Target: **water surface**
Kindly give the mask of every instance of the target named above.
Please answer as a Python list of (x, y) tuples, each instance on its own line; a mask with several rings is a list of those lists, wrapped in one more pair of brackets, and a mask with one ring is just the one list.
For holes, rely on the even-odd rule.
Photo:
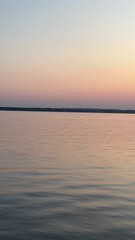
[(0, 112), (0, 220), (0, 240), (64, 240), (118, 240), (135, 239), (135, 136), (134, 132), (135, 126), (135, 115), (117, 114), (68, 113), (4, 112)]

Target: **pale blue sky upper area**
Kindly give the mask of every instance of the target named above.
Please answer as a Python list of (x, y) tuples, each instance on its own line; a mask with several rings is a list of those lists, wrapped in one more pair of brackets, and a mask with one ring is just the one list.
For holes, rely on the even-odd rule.
[(119, 40), (118, 38), (124, 37), (126, 38), (129, 32), (129, 37), (134, 34), (135, 14), (135, 0), (21, 0), (0, 0), (0, 18), (1, 40), (7, 49), (15, 45), (17, 51), (17, 45), (19, 48), (21, 43), (29, 47), (32, 41), (38, 49), (39, 47), (44, 45), (47, 49), (57, 45), (68, 44), (74, 44), (74, 41), (82, 41), (82, 44), (88, 41), (97, 42), (103, 44), (101, 40), (106, 41), (111, 38)]

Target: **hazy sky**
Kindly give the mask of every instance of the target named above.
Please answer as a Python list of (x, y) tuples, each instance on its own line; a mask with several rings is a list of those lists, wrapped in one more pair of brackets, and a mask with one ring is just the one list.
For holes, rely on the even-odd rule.
[(135, 108), (135, 0), (0, 0), (0, 106), (22, 106), (77, 107), (99, 107), (122, 108)]

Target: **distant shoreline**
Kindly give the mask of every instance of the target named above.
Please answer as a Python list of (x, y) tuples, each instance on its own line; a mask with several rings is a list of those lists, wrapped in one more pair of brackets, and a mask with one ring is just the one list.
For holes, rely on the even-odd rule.
[(126, 109), (128, 110), (118, 109), (110, 109), (94, 108), (52, 108), (54, 107), (50, 108), (46, 107), (45, 108), (39, 107), (0, 107), (0, 111), (16, 111), (39, 112), (68, 112), (85, 113), (113, 113), (130, 114), (135, 114), (135, 110), (130, 110)]

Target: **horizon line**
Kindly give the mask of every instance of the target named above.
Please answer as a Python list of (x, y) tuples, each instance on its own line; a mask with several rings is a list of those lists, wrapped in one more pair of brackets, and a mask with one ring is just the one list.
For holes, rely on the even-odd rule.
[(1, 107), (0, 105), (0, 111), (25, 111), (42, 112), (72, 112), (92, 113), (120, 113), (135, 114), (135, 109), (129, 109), (105, 108), (101, 108), (77, 107), (18, 107), (14, 106), (14, 107), (5, 106)]

